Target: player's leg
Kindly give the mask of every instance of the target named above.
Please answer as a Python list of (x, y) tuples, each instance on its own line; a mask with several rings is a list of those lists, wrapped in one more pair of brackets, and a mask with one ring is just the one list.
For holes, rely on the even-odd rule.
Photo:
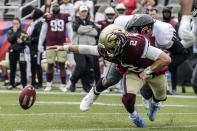
[(125, 83), (126, 83), (126, 74), (124, 74), (122, 81), (123, 94), (122, 98), (122, 102), (124, 105), (126, 109), (129, 114), (129, 119), (131, 119), (134, 124), (138, 127), (144, 128), (145, 126), (146, 128), (146, 124), (145, 122), (140, 116), (135, 106), (136, 96), (136, 94), (142, 86), (143, 84), (142, 78), (141, 80), (138, 75), (139, 74), (133, 73), (131, 73), (127, 76), (130, 78), (127, 78), (131, 84), (127, 87)]
[(46, 51), (47, 65), (46, 78), (47, 82), (46, 87), (44, 90), (46, 91), (50, 91), (52, 88), (52, 84), (54, 69), (54, 65), (56, 57), (56, 51), (54, 50), (48, 50)]
[(97, 84), (96, 87), (91, 89), (89, 93), (85, 96), (81, 102), (80, 106), (80, 110), (83, 111), (87, 111), (91, 106), (96, 99), (97, 99), (101, 92), (108, 88), (110, 86), (114, 85), (120, 81), (123, 75), (124, 74), (120, 74), (120, 72), (116, 70), (116, 67), (117, 65), (113, 63), (112, 62), (109, 68), (108, 72), (104, 78), (100, 78), (100, 79)]
[(165, 74), (157, 76), (155, 76), (155, 77), (151, 79), (147, 79), (147, 81), (150, 86), (152, 90), (154, 95), (153, 96), (152, 100), (149, 101), (149, 107), (148, 114), (147, 114), (149, 118), (149, 120), (154, 121), (155, 121), (156, 117), (156, 111), (160, 109), (160, 105), (161, 105), (160, 101), (165, 101), (167, 99), (166, 90), (167, 86), (167, 82)]
[(61, 91), (66, 92), (67, 91), (66, 86), (66, 71), (65, 67), (66, 57), (66, 51), (58, 51), (57, 54), (57, 59), (60, 69), (61, 84), (59, 88)]

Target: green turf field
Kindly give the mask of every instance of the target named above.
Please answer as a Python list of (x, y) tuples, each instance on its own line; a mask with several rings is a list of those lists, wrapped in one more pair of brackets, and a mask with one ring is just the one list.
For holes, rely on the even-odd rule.
[(41, 90), (37, 90), (37, 99), (35, 105), (31, 108), (27, 110), (23, 110), (18, 103), (18, 98), (20, 90), (16, 89), (9, 91), (5, 89), (0, 89), (0, 131), (122, 131), (137, 130), (155, 131), (159, 130), (164, 131), (197, 131), (197, 98), (194, 97), (191, 87), (187, 87), (187, 94), (182, 94), (175, 96), (169, 96), (166, 102), (164, 103), (162, 108), (158, 111), (157, 118), (155, 122), (150, 122), (146, 114), (147, 110), (144, 109), (141, 104), (141, 98), (139, 95), (137, 98), (137, 108), (141, 115), (145, 120), (147, 125), (147, 129), (142, 129), (138, 128), (129, 120), (128, 115), (126, 111), (121, 103), (121, 94), (110, 93), (110, 95), (105, 94), (100, 97), (88, 112), (81, 112), (79, 109), (79, 104), (81, 100), (85, 95), (80, 93), (80, 91), (77, 93), (61, 93), (58, 89), (54, 89), (49, 93), (45, 93)]

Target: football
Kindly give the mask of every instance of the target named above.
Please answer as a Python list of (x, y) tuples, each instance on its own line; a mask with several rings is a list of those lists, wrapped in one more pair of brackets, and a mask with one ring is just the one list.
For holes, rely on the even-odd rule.
[(25, 110), (30, 108), (34, 103), (36, 99), (36, 93), (35, 88), (31, 85), (29, 85), (25, 87), (20, 94), (19, 99), (19, 103), (22, 109), (23, 108)]

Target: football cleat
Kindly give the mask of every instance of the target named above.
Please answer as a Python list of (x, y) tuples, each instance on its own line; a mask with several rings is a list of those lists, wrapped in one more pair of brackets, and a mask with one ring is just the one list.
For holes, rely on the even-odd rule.
[(67, 92), (67, 89), (65, 84), (61, 84), (59, 88), (62, 92)]
[(148, 116), (150, 121), (155, 121), (156, 117), (157, 110), (159, 110), (161, 105), (161, 102), (155, 103), (152, 102), (152, 97), (149, 101), (149, 109), (147, 115)]
[(48, 91), (52, 90), (52, 87), (50, 86), (46, 86), (46, 89), (45, 87), (44, 91)]
[(146, 127), (146, 123), (145, 123), (144, 119), (141, 118), (139, 114), (140, 113), (138, 113), (134, 116), (130, 114), (129, 115), (129, 119), (133, 120), (132, 121), (137, 127), (144, 128)]
[(80, 109), (81, 111), (85, 111), (89, 110), (89, 109), (92, 105), (94, 101), (98, 98), (99, 95), (95, 95), (94, 92), (94, 87), (92, 87), (92, 88), (89, 92), (83, 99), (80, 104)]

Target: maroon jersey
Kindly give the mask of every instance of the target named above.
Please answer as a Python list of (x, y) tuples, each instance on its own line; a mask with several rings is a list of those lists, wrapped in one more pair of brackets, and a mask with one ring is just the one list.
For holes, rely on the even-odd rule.
[(44, 16), (44, 18), (48, 25), (48, 29), (46, 39), (46, 45), (48, 46), (59, 45), (63, 45), (65, 43), (66, 33), (66, 24), (69, 20), (68, 21), (69, 17), (69, 14), (59, 14), (58, 17), (55, 17), (54, 14), (48, 14)]
[(108, 57), (107, 53), (105, 49), (100, 47), (98, 49), (99, 54), (105, 58), (103, 59), (105, 59), (111, 62), (118, 64), (118, 67), (121, 68), (129, 68), (129, 70), (136, 72), (141, 72), (147, 67), (151, 65), (154, 61), (144, 58), (146, 56), (147, 50), (150, 45), (155, 46), (155, 42), (154, 37), (148, 36), (144, 36), (139, 34), (133, 33), (128, 33), (126, 34), (127, 40), (125, 46), (123, 47), (121, 52), (123, 52), (116, 58), (112, 58)]
[(97, 24), (101, 25), (101, 30), (102, 30), (106, 27), (111, 24), (113, 24), (113, 22), (109, 22), (106, 20), (102, 20), (104, 21), (98, 21)]

